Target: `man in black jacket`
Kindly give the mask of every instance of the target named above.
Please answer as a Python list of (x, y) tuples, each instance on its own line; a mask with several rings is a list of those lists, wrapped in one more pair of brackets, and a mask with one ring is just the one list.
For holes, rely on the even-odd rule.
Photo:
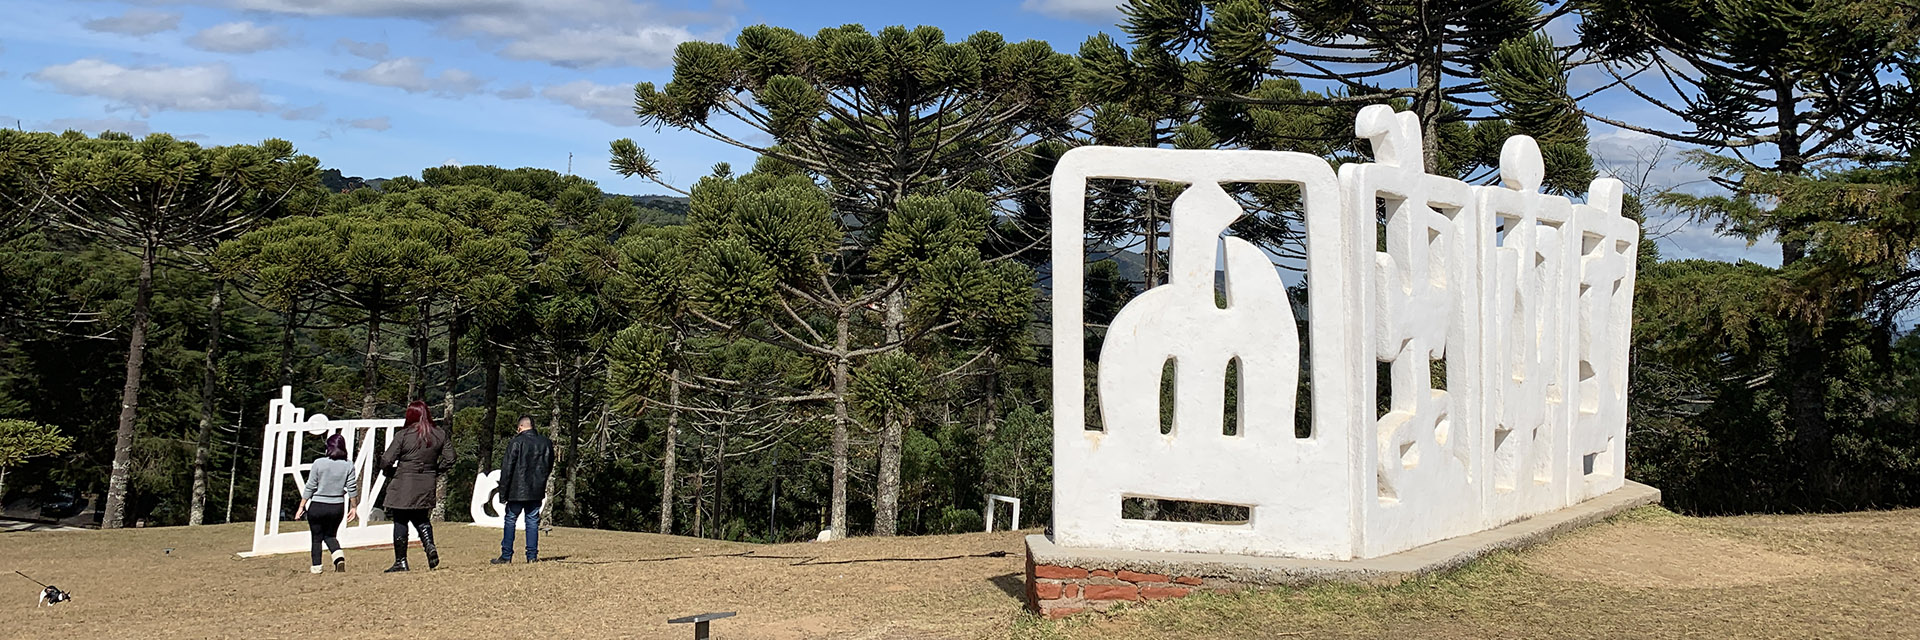
[(490, 562), (494, 564), (510, 564), (514, 544), (516, 520), (524, 513), (526, 540), (526, 557), (529, 564), (538, 560), (537, 546), (540, 513), (555, 456), (553, 446), (550, 440), (534, 431), (532, 419), (526, 416), (520, 416), (516, 435), (509, 439), (500, 469), (498, 490), (505, 505), (502, 555)]

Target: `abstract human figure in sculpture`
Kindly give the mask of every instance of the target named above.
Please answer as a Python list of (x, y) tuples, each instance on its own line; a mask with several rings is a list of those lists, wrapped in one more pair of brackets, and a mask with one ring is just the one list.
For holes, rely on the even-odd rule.
[[(1114, 433), (1158, 432), (1162, 407), (1158, 407), (1163, 366), (1171, 360), (1175, 387), (1171, 439), (1224, 437), (1225, 377), (1228, 363), (1239, 358), (1238, 428), (1290, 430), (1299, 368), (1285, 363), (1298, 357), (1298, 335), (1287, 293), (1269, 258), (1249, 242), (1222, 234), (1245, 211), (1215, 182), (1193, 184), (1172, 205), (1168, 283), (1140, 294), (1115, 317), (1103, 342), (1099, 382), (1103, 423)], [(1222, 245), (1225, 249), (1225, 309), (1216, 305), (1214, 272)], [(1153, 410), (1143, 412), (1129, 405), (1142, 396), (1155, 399)], [(1283, 425), (1274, 421), (1279, 417), (1289, 418)]]
[(1572, 431), (1569, 471), (1585, 478), (1572, 488), (1569, 504), (1617, 489), (1624, 482), (1627, 353), (1630, 342), (1632, 294), (1637, 256), (1639, 224), (1621, 215), (1622, 197), (1621, 183), (1610, 179), (1597, 179), (1591, 184), (1587, 203), (1575, 207), (1581, 245), (1578, 303), (1580, 308), (1578, 334), (1578, 405)]
[[(1371, 140), (1375, 163), (1342, 167), (1342, 179), (1348, 188), (1347, 214), (1356, 218), (1373, 217), (1377, 200), (1386, 203), (1386, 251), (1375, 253), (1373, 324), (1375, 359), (1392, 365), (1389, 411), (1377, 420), (1373, 478), (1375, 499), (1367, 507), (1381, 514), (1368, 524), (1423, 537), (1469, 532), (1480, 524), (1479, 505), (1473, 482), (1477, 435), (1471, 427), (1477, 412), (1470, 401), (1475, 391), (1478, 307), (1461, 299), (1475, 288), (1470, 232), (1461, 226), (1474, 216), (1458, 213), (1475, 206), (1472, 187), (1459, 181), (1425, 174), (1419, 124), (1413, 113), (1394, 113), (1388, 106), (1376, 105), (1363, 109), (1356, 120), (1356, 133)], [(1432, 360), (1447, 358), (1446, 386), (1432, 385)], [(1391, 536), (1369, 537), (1367, 545), (1387, 544)], [(1418, 506), (1401, 507), (1403, 500)]]
[(1565, 382), (1570, 377), (1572, 277), (1576, 235), (1571, 229), (1572, 204), (1567, 198), (1539, 193), (1545, 169), (1537, 143), (1531, 137), (1514, 136), (1503, 145), (1500, 169), (1503, 186), (1482, 189), (1480, 210), (1483, 232), (1504, 227), (1505, 235), (1491, 251), (1492, 305), (1488, 319), (1493, 337), (1487, 369), (1492, 373), (1489, 460), (1492, 488), (1489, 507), (1493, 521), (1505, 521), (1562, 507), (1568, 480), (1564, 464), (1568, 419)]

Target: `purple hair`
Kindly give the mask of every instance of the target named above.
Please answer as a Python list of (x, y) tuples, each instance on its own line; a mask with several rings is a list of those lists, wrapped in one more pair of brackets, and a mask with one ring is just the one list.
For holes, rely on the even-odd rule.
[(345, 437), (337, 433), (328, 437), (325, 444), (327, 457), (336, 460), (344, 460), (348, 457)]

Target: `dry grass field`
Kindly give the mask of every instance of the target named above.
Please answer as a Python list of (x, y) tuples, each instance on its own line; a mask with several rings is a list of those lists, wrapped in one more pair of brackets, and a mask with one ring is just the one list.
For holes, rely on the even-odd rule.
[[(761, 546), (647, 534), (561, 529), (541, 538), (547, 563), (494, 566), (485, 562), (497, 552), (497, 532), (454, 523), (442, 528), (443, 567), (427, 572), (416, 549), (411, 574), (380, 574), (392, 555), (385, 549), (349, 550), (349, 573), (310, 575), (304, 554), (248, 559), (233, 556), (249, 544), (250, 526), (0, 533), (0, 574), (0, 635), (9, 638), (493, 638), (498, 637), (687, 638), (691, 628), (665, 624), (667, 618), (711, 611), (737, 611), (739, 616), (713, 623), (714, 638), (1306, 638), (1339, 637), (1528, 638), (1919, 637), (1920, 615), (1920, 511), (1690, 519), (1652, 507), (1573, 533), (1526, 552), (1494, 556), (1453, 573), (1388, 588), (1337, 586), (1202, 596), (1054, 623), (1021, 613), (1021, 532)], [(74, 602), (35, 609), (37, 587), (11, 574), (16, 569), (74, 592)]]

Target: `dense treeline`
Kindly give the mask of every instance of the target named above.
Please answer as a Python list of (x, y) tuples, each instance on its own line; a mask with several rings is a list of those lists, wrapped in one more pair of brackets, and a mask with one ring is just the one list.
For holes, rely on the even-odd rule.
[[(1081, 144), (1306, 151), (1339, 163), (1368, 157), (1350, 129), (1357, 108), (1382, 101), (1422, 114), (1429, 172), (1493, 181), (1502, 139), (1534, 135), (1547, 156), (1547, 189), (1577, 195), (1597, 172), (1587, 149), (1589, 119), (1699, 147), (1687, 159), (1715, 176), (1714, 191), (1635, 193), (1635, 215), (1679, 219), (1783, 246), (1782, 267), (1663, 259), (1643, 242), (1631, 377), (1630, 472), (1688, 511), (1839, 509), (1920, 503), (1920, 339), (1905, 331), (1920, 284), (1920, 179), (1913, 156), (1920, 50), (1912, 6), (1839, 0), (1363, 3), (1339, 7), (1275, 0), (1133, 0), (1118, 38), (1097, 35), (1073, 54), (984, 32), (954, 41), (935, 28), (744, 29), (733, 44), (683, 44), (670, 83), (636, 87), (636, 115), (643, 124), (693, 131), (758, 154), (749, 172), (722, 165), (674, 198), (612, 196), (590, 181), (538, 168), (440, 167), (380, 182), (346, 178), (280, 141), (211, 148), (167, 137), (0, 132), (0, 417), (21, 437), (3, 441), (6, 501), (76, 490), (97, 496), (107, 526), (250, 520), (262, 408), (285, 385), (305, 407), (334, 416), (395, 416), (409, 399), (427, 400), (452, 426), (460, 463), (445, 489), (458, 520), (475, 472), (491, 468), (514, 418), (529, 414), (559, 445), (552, 511), (566, 524), (744, 539), (961, 531), (979, 526), (986, 492), (1022, 497), (1029, 523), (1050, 517), (1051, 468), (1046, 177), (1062, 151)], [(1166, 215), (1182, 185), (1104, 181), (1091, 189), (1087, 239), (1088, 279), (1088, 354), (1124, 301), (1164, 279)], [(1234, 185), (1249, 214), (1232, 228), (1292, 269), (1304, 253), (1297, 193), (1281, 187)], [(1597, 98), (1569, 89), (1575, 69), (1610, 77), (1596, 93), (1644, 102), (1687, 123), (1681, 131), (1589, 112)], [(627, 177), (660, 178), (639, 143), (614, 141), (611, 167)], [(1579, 20), (1577, 43), (1541, 35), (1554, 19)]]

